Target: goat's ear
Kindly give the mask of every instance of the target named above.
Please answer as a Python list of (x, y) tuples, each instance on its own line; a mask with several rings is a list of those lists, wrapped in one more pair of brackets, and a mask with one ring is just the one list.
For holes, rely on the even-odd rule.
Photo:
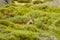
[(27, 23), (28, 24), (33, 24), (34, 22), (33, 18), (30, 18)]

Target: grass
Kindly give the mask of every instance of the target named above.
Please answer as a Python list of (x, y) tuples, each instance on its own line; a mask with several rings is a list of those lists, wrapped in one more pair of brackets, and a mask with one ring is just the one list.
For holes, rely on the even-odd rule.
[[(0, 15), (1, 13), (0, 18), (0, 40), (37, 40), (40, 38), (38, 37), (50, 35), (56, 36), (57, 39), (60, 40), (60, 11), (59, 13), (60, 9), (60, 8), (48, 8), (48, 7), (44, 9), (42, 8), (44, 7), (37, 6), (33, 6), (35, 5), (29, 6), (29, 7), (25, 5), (26, 6), (19, 6), (13, 5), (7, 5), (9, 6), (5, 6), (1, 8), (0, 9)], [(32, 16), (34, 20), (34, 24), (28, 24), (30, 25), (22, 24), (16, 24), (13, 22), (27, 22), (28, 21), (30, 16)]]

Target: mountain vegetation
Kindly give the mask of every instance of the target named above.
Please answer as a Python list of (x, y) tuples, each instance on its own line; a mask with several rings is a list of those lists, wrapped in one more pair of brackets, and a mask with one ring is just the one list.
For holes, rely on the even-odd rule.
[[(60, 7), (54, 8), (56, 7), (52, 8), (54, 7), (50, 7), (46, 5), (43, 4), (46, 2), (48, 2), (48, 0), (44, 1), (43, 3), (37, 4), (28, 4), (28, 3), (25, 5), (20, 5), (20, 6), (13, 4), (15, 3), (4, 5), (6, 6), (1, 6), (0, 9), (0, 40), (42, 40), (40, 39), (43, 35), (44, 37), (47, 36), (54, 36), (58, 39), (56, 40), (60, 40)], [(24, 1), (25, 2), (29, 0), (23, 1), (25, 0), (18, 0), (19, 2), (22, 1), (23, 2)], [(50, 39), (49, 39), (47, 40), (52, 40)], [(32, 20), (31, 22), (29, 21)]]

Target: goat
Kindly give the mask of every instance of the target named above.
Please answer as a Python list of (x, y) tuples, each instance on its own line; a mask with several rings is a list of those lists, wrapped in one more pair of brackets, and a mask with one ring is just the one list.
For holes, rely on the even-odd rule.
[(34, 22), (33, 18), (30, 17), (27, 22), (13, 22), (16, 24), (25, 24), (29, 25), (30, 24), (34, 24)]

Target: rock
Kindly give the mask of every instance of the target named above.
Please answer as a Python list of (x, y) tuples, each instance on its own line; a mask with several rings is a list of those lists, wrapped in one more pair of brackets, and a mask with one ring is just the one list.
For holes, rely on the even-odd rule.
[(41, 6), (45, 7), (46, 6), (52, 8), (59, 8), (60, 6), (60, 0), (50, 0), (48, 1), (41, 4), (42, 3), (40, 3), (36, 5), (33, 6), (38, 6), (43, 7)]
[(58, 39), (54, 36), (51, 36), (47, 37), (51, 39), (49, 40), (56, 40)]
[(9, 4), (13, 1), (9, 0), (0, 0), (0, 6), (7, 5), (5, 4)]
[(58, 39), (54, 36), (43, 36), (38, 39), (40, 40), (56, 40)]
[(60, 7), (60, 0), (51, 0), (45, 3), (42, 4), (49, 6), (47, 7), (54, 7), (52, 8)]

